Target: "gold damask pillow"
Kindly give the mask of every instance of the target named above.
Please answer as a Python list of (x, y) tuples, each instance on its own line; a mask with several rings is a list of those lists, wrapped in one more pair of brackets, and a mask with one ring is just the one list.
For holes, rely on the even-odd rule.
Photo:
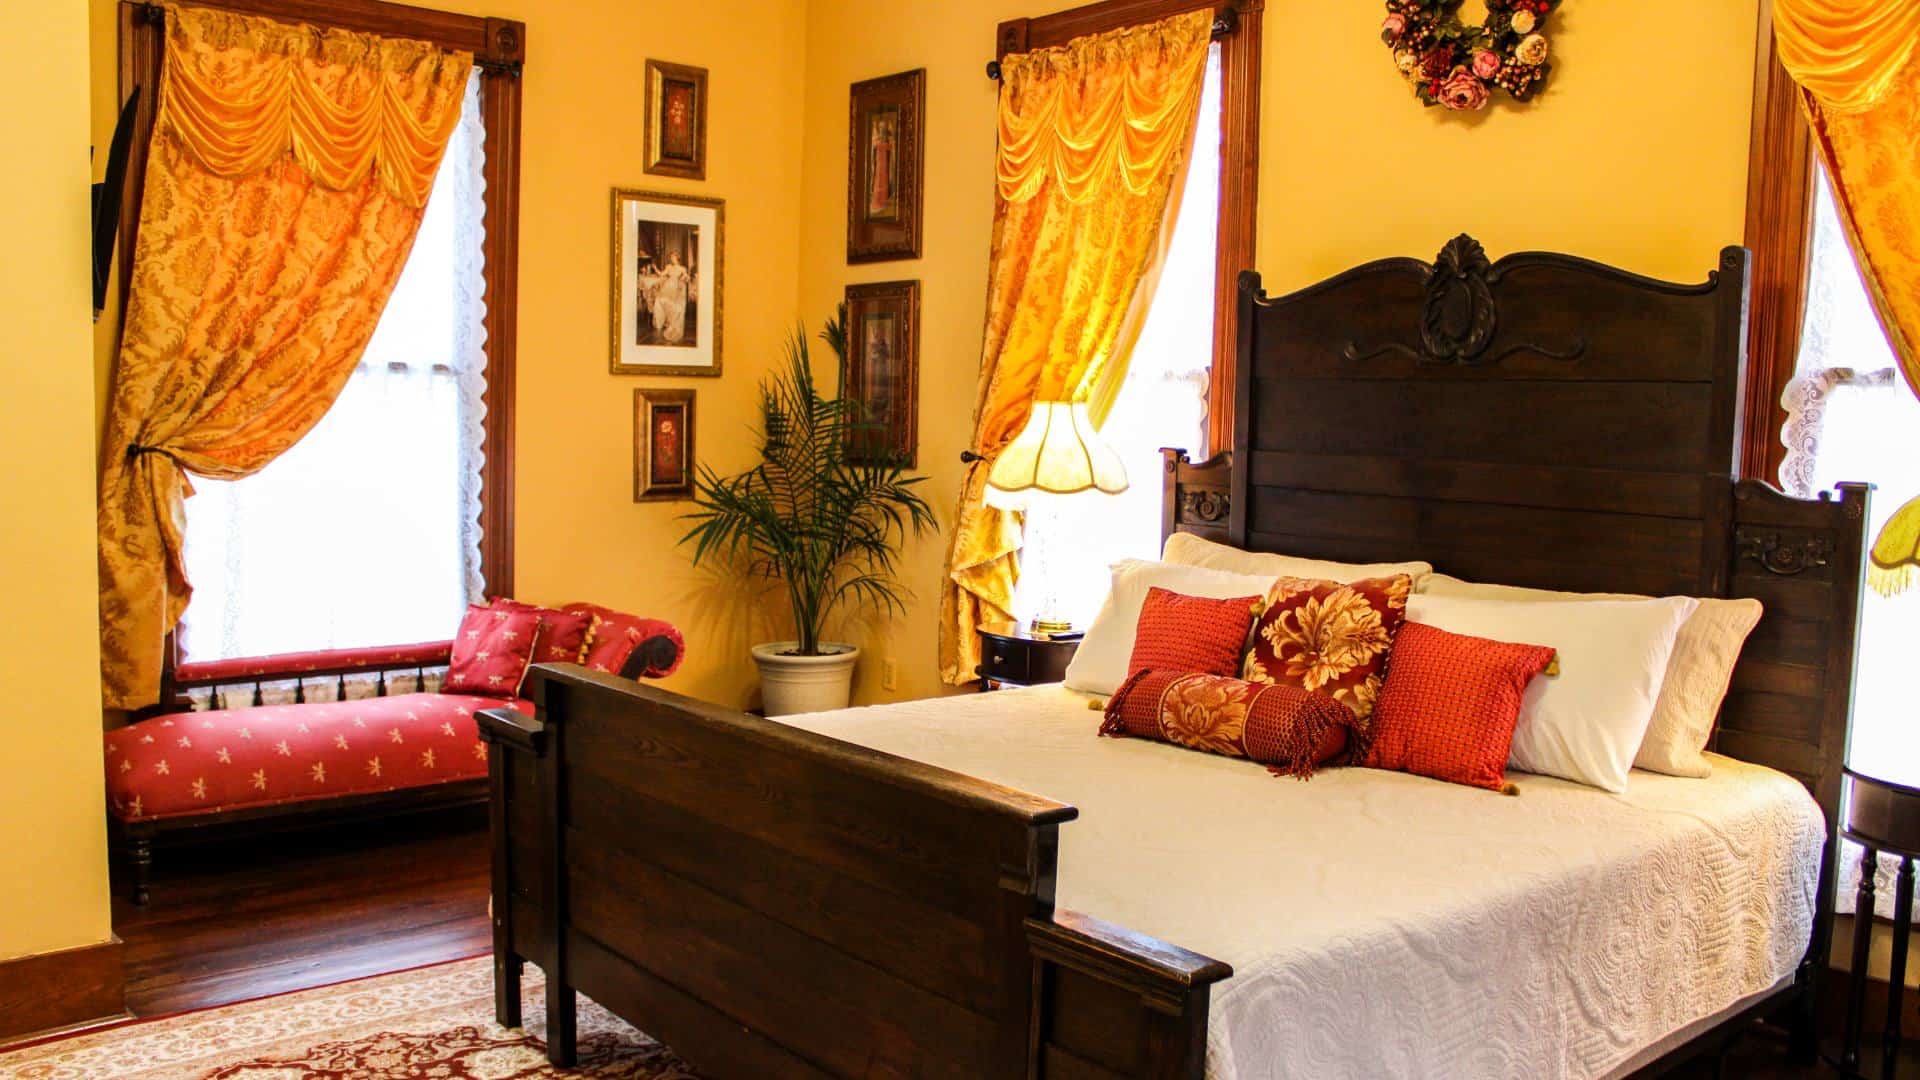
[(1269, 588), (1242, 665), (1242, 677), (1251, 682), (1291, 686), (1327, 694), (1350, 709), (1362, 742), (1377, 698), (1387, 655), (1405, 619), (1412, 582), (1407, 574), (1345, 582), (1282, 577)]

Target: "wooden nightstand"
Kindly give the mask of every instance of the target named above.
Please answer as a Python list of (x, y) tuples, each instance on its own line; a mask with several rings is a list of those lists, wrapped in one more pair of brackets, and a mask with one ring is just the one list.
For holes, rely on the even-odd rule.
[(1067, 667), (1081, 640), (1051, 640), (1012, 622), (980, 625), (981, 663), (975, 670), (981, 678), (981, 690), (988, 691), (1009, 686), (1028, 686), (1062, 681)]
[(1840, 1051), (1832, 1061), (1844, 1078), (1875, 1076), (1886, 1078), (1920, 1075), (1920, 1054), (1900, 1043), (1909, 934), (1893, 933), (1884, 1033), (1879, 1047), (1862, 1047), (1868, 977), (1867, 972), (1875, 910), (1877, 854), (1883, 852), (1900, 857), (1895, 882), (1894, 927), (1911, 926), (1915, 887), (1914, 861), (1920, 858), (1920, 789), (1868, 776), (1849, 767), (1845, 771), (1851, 782), (1841, 834), (1864, 848), (1858, 889), (1844, 1027)]

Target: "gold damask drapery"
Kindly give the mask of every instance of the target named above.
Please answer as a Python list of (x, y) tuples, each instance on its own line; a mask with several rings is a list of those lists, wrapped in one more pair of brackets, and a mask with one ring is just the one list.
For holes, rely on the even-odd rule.
[(1204, 78), (1212, 14), (1201, 10), (1004, 58), (1000, 96), (998, 177), (985, 338), (976, 405), (975, 454), (966, 472), (942, 590), (941, 661), (943, 680), (954, 685), (975, 678), (980, 622), (1008, 618), (1022, 537), (1019, 517), (983, 504), (992, 459), (1020, 432), (1037, 400), (1090, 400), (1097, 421), (1111, 401), (1095, 388), (1116, 385), (1138, 326), (1186, 171)]
[[(1802, 103), (1827, 170), (1838, 211), (1863, 280), (1910, 389), (1920, 396), (1920, 141), (1920, 4), (1912, 0), (1774, 0), (1773, 17), (1780, 61), (1800, 87)], [(1898, 591), (1917, 579), (1911, 568), (1920, 534), (1920, 499), (1902, 507), (1884, 527), (1871, 552), (1868, 578), (1882, 592)]]
[(187, 472), (229, 480), (257, 472), (305, 435), (333, 404), (363, 352), (410, 251), (441, 156), (457, 120), (473, 57), (427, 44), (171, 4), (166, 9), (165, 57), (123, 329), (103, 441), (99, 512), (103, 694), (108, 708), (139, 708), (157, 700), (164, 635), (176, 625), (192, 592), (181, 562), (185, 499), (192, 491)]

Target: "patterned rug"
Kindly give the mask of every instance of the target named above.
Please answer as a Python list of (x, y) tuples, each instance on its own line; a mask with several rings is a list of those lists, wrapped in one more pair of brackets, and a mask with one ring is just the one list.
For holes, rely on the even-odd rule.
[(695, 1074), (659, 1044), (582, 997), (578, 1017), (579, 1069), (564, 1074), (548, 1067), (545, 1057), (542, 978), (530, 965), (523, 983), (525, 1028), (503, 1029), (493, 1022), (491, 960), (482, 957), (162, 1018), (131, 1022), (0, 1053), (0, 1078), (7, 1080), (190, 1080), (297, 1080), (350, 1077), (359, 1080), (498, 1080), (558, 1076), (638, 1080), (698, 1080)]

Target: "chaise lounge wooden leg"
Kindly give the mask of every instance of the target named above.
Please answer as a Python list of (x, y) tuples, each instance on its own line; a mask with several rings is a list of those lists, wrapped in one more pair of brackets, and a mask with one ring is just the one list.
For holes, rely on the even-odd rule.
[(134, 905), (145, 906), (150, 902), (150, 892), (152, 859), (151, 840), (147, 838), (133, 838), (128, 841), (127, 854), (130, 899)]

